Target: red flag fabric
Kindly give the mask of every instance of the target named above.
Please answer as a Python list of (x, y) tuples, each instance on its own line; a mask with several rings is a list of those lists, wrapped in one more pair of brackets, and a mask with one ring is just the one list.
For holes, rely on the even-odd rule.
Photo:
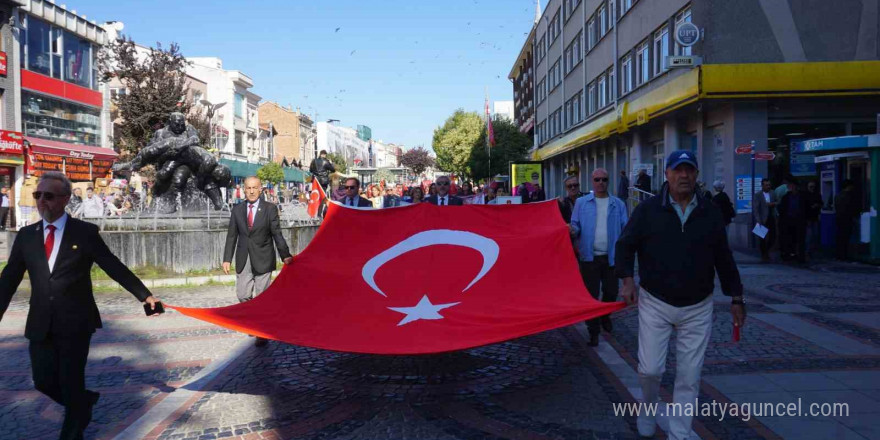
[(310, 217), (315, 218), (318, 214), (322, 201), (327, 197), (321, 185), (316, 181), (318, 180), (313, 180), (308, 203), (307, 210)]
[(307, 248), (286, 265), (270, 287), (251, 301), (220, 308), (200, 309), (173, 306), (183, 314), (246, 333), (298, 345), (340, 351), (380, 354), (414, 354), (452, 351), (499, 342), (580, 322), (624, 308), (622, 303), (601, 303), (592, 298), (584, 287), (571, 246), (568, 228), (562, 219), (555, 201), (520, 205), (474, 205), (439, 207), (427, 203), (379, 210), (349, 208), (332, 202), (318, 232)]

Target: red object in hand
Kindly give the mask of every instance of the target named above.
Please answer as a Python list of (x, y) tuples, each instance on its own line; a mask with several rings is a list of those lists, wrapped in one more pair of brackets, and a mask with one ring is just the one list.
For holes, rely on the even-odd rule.
[(733, 333), (733, 341), (735, 342), (739, 342), (740, 340), (740, 327), (734, 324)]

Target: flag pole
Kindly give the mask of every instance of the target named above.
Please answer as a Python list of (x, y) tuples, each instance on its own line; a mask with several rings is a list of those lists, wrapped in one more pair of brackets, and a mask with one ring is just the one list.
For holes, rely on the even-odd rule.
[(485, 86), (485, 108), (487, 128), (486, 144), (488, 161), (487, 186), (491, 183), (492, 176), (491, 171), (491, 145), (490, 132), (488, 128), (491, 123), (491, 118), (489, 110), (489, 97), (488, 86)]

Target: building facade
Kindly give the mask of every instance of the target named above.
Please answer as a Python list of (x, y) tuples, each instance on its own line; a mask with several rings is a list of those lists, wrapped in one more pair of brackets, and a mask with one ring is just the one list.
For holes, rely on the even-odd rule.
[(218, 107), (214, 114), (212, 121), (215, 133), (228, 133), (228, 136), (215, 136), (216, 146), (221, 158), (221, 162), (229, 166), (232, 171), (234, 181), (239, 182), (246, 177), (255, 173), (261, 163), (269, 161), (268, 151), (261, 151), (259, 140), (259, 102), (262, 98), (249, 90), (255, 86), (252, 79), (241, 71), (224, 69), (221, 58), (211, 57), (196, 57), (187, 59), (192, 63), (187, 68), (187, 74), (205, 83), (207, 93), (204, 99), (214, 107)]
[(24, 0), (0, 1), (0, 187), (9, 188), (10, 205), (11, 209), (4, 227), (15, 227), (20, 212), (17, 208), (21, 186), (24, 180), (24, 140), (21, 131), (20, 92), (19, 84), (20, 78), (18, 66), (20, 62), (14, 19), (15, 8), (26, 5)]
[(368, 166), (370, 157), (369, 148), (369, 142), (361, 140), (356, 129), (348, 127), (337, 126), (327, 122), (318, 122), (316, 128), (317, 151), (325, 150), (329, 153), (337, 153), (342, 155), (345, 159), (348, 166)]
[(537, 24), (541, 17), (540, 2), (536, 2), (536, 13), (533, 25), (507, 78), (513, 83), (514, 100), (513, 104), (514, 122), (520, 131), (534, 139), (535, 117), (535, 105), (534, 94), (535, 90), (534, 71), (534, 53), (535, 35)]
[(493, 113), (496, 118), (501, 118), (506, 120), (510, 122), (514, 122), (515, 118), (514, 101), (495, 101), (493, 104)]
[(73, 181), (90, 181), (107, 176), (117, 154), (113, 151), (108, 86), (100, 82), (96, 64), (97, 53), (108, 40), (105, 30), (82, 15), (45, 0), (28, 0), (14, 13), (16, 49), (19, 56), (16, 62), (20, 79), (16, 81), (16, 112), (20, 115), (21, 129), (28, 144), (23, 174), (27, 176), (20, 187), (16, 185), (18, 220), (20, 226), (36, 216), (34, 204), (29, 195), (38, 177), (47, 171), (62, 171)]
[[(758, 163), (756, 177), (768, 177), (778, 186), (783, 176), (799, 169), (790, 144), (813, 137), (863, 134), (876, 131), (880, 77), (877, 36), (878, 12), (871, 2), (856, 2), (848, 8), (833, 2), (819, 2), (809, 7), (792, 7), (793, 2), (694, 0), (551, 0), (534, 29), (536, 122), (534, 159), (544, 162), (548, 196), (563, 194), (562, 181), (569, 174), (579, 175), (582, 187), (589, 188), (588, 176), (593, 169), (604, 166), (617, 181), (621, 169), (632, 177), (639, 168), (652, 174), (652, 191), (657, 192), (664, 181), (665, 155), (678, 148), (697, 152), (700, 162), (700, 181), (721, 180), (740, 214), (729, 231), (732, 243), (746, 246), (750, 236), (751, 162), (748, 155), (736, 155), (736, 146), (754, 143), (756, 151), (774, 151), (776, 159)], [(814, 170), (802, 171), (804, 179), (816, 179)]]

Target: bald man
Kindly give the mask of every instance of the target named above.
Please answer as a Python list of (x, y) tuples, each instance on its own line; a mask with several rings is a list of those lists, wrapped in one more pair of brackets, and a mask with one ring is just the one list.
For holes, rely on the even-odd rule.
[[(245, 181), (245, 201), (232, 208), (224, 253), (223, 270), (228, 275), (234, 254), (236, 265), (236, 292), (240, 303), (249, 300), (266, 290), (271, 282), (271, 274), (276, 268), (276, 249), (284, 264), (288, 264), (293, 260), (288, 247), (281, 233), (278, 209), (275, 205), (260, 198), (262, 187), (260, 179), (251, 175)], [(263, 346), (268, 342), (262, 338), (257, 338), (256, 345)]]

